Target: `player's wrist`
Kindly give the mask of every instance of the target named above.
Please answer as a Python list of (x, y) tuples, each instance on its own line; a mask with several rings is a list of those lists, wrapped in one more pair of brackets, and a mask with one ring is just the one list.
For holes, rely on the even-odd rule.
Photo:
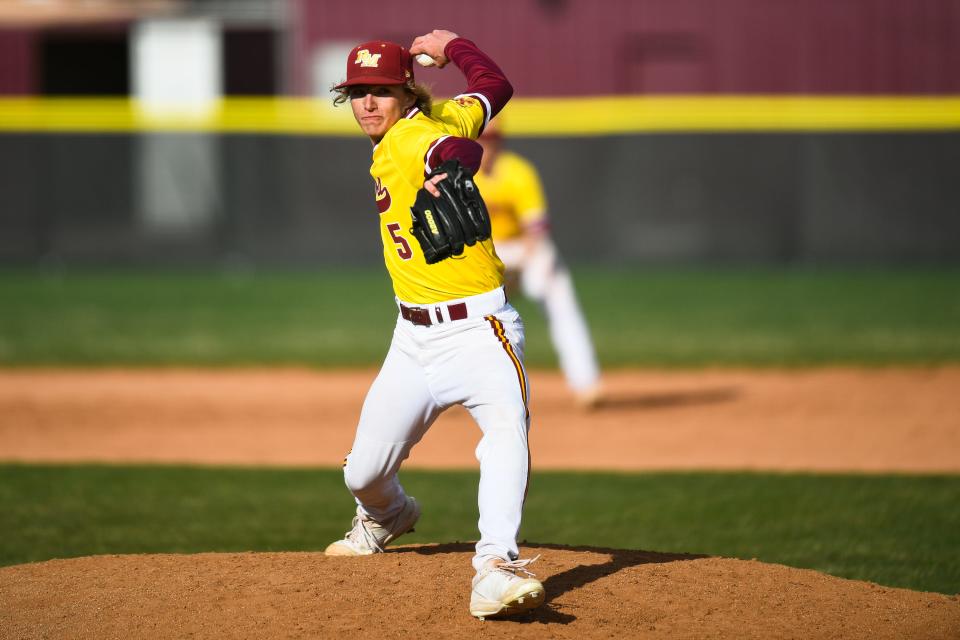
[(465, 45), (472, 48), (476, 48), (476, 45), (471, 41), (461, 36), (457, 36), (446, 43), (443, 49), (443, 54), (448, 60), (453, 62), (459, 66), (455, 58), (462, 48)]
[(450, 40), (444, 45), (443, 52), (445, 56), (449, 57), (449, 50), (450, 46), (458, 41), (464, 39), (458, 36)]

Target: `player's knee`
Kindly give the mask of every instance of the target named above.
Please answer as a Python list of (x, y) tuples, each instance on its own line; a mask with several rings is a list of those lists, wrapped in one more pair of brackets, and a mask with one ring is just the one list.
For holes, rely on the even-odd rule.
[(344, 467), (344, 478), (347, 488), (355, 495), (363, 494), (377, 488), (385, 479), (382, 473), (377, 469), (360, 464), (347, 462), (349, 463)]

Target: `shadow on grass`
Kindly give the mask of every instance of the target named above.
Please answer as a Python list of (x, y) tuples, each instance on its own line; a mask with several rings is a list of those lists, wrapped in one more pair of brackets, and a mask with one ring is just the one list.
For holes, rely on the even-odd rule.
[[(557, 574), (550, 576), (543, 581), (546, 597), (544, 605), (520, 616), (504, 619), (522, 623), (567, 624), (577, 619), (574, 615), (562, 612), (552, 602), (557, 597), (615, 573), (626, 568), (647, 564), (660, 564), (679, 561), (687, 561), (710, 557), (700, 554), (664, 553), (619, 549), (530, 542), (524, 541), (522, 546), (537, 550), (543, 549), (608, 555), (609, 559), (604, 563), (579, 565)], [(475, 544), (458, 542), (414, 547), (398, 548), (391, 552), (410, 552), (426, 555), (473, 552)]]

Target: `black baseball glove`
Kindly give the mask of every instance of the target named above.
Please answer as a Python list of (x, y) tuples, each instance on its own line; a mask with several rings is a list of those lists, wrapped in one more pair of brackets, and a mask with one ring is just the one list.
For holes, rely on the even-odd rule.
[(411, 232), (418, 241), (428, 264), (434, 264), (452, 256), (462, 255), (465, 246), (473, 246), (476, 242), (488, 239), (491, 234), (489, 214), (470, 172), (456, 160), (448, 160), (434, 170), (431, 175), (446, 173), (446, 177), (435, 184), (441, 196), (436, 198), (423, 188), (418, 191), (415, 202), (411, 208), (412, 218)]

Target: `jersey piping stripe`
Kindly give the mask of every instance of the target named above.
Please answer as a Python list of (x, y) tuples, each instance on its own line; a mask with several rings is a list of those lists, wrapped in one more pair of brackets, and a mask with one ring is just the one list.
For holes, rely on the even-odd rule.
[(424, 173), (428, 175), (432, 168), (430, 164), (430, 160), (433, 152), (438, 145), (451, 136), (446, 135), (439, 138), (432, 143), (429, 147), (424, 157), (424, 162), (425, 166)]
[(523, 403), (526, 411), (526, 416), (529, 420), (528, 393), (525, 375), (522, 364), (515, 352), (512, 345), (507, 337), (502, 323), (494, 315), (489, 315), (484, 318), (489, 322), (495, 333), (512, 362), (517, 373), (521, 391)]

